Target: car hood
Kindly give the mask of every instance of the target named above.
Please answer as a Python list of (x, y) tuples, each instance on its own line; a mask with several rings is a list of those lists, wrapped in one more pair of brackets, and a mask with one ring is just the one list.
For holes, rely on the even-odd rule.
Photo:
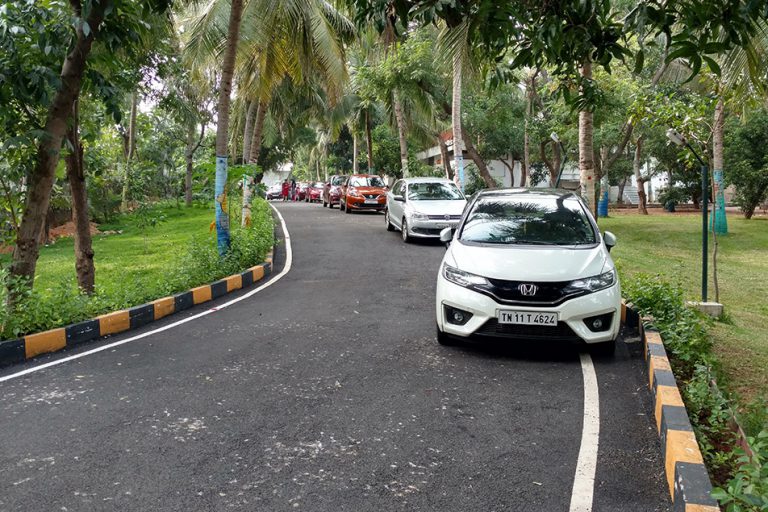
[(515, 246), (492, 247), (468, 245), (454, 240), (450, 246), (445, 257), (445, 262), (467, 272), (486, 277), (514, 281), (567, 281), (600, 274), (614, 267), (602, 243), (592, 248), (575, 249), (567, 247)]
[(409, 201), (407, 204), (411, 211), (429, 215), (461, 215), (466, 204), (466, 200), (425, 200), (421, 201)]

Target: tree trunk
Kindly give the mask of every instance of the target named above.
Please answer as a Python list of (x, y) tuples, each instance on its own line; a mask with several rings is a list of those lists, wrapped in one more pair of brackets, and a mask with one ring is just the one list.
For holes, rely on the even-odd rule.
[[(108, 2), (93, 2), (85, 20), (91, 29), (87, 37), (83, 32), (81, 23), (77, 23), (76, 40), (72, 49), (65, 59), (60, 76), (61, 80), (51, 102), (44, 129), (46, 136), (41, 138), (37, 148), (36, 165), (28, 177), (25, 205), (13, 255), (10, 271), (11, 276), (27, 278), (30, 287), (35, 274), (39, 250), (38, 240), (49, 205), (57, 165), (59, 161), (62, 141), (67, 131), (67, 123), (74, 100), (79, 96), (88, 55), (102, 21)], [(14, 301), (16, 297), (9, 297), (10, 302)], [(78, 17), (83, 13), (75, 12)]]
[[(550, 175), (550, 186), (555, 187), (560, 170), (562, 159), (561, 149), (559, 145), (550, 140), (546, 140), (540, 144), (540, 157), (547, 167)], [(553, 146), (553, 158), (551, 161), (546, 154), (546, 147), (551, 143)]]
[[(593, 143), (593, 113), (588, 110), (583, 110), (579, 112), (579, 163), (581, 190), (582, 197), (588, 206), (593, 215), (597, 216), (595, 196), (595, 169)], [(591, 80), (592, 75), (591, 64), (588, 60), (583, 63), (580, 71), (583, 80)]]
[(368, 173), (374, 173), (373, 158), (372, 138), (371, 129), (370, 114), (368, 110), (366, 110), (365, 117), (366, 142), (367, 146)]
[(473, 161), (477, 167), (480, 175), (488, 188), (496, 188), (497, 184), (495, 180), (491, 175), (486, 164), (474, 146), (470, 136), (466, 132), (465, 130), (462, 130), (464, 138), (464, 145), (466, 146), (467, 154)]
[(356, 174), (358, 173), (358, 138), (356, 133), (353, 133), (353, 173)]
[(441, 154), (441, 158), (443, 162), (443, 165), (446, 177), (452, 181), (454, 177), (454, 173), (450, 163), (450, 157), (447, 146), (441, 136), (438, 133), (437, 139)]
[(187, 147), (185, 153), (186, 170), (185, 181), (185, 204), (190, 207), (192, 203), (192, 184), (194, 165), (194, 154), (201, 145), (203, 141), (205, 133), (205, 124), (204, 121), (201, 125), (201, 129), (199, 137), (195, 144), (195, 135), (196, 123), (190, 123), (188, 130)]
[(524, 128), (524, 141), (523, 160), (521, 168), (521, 186), (525, 187), (529, 186), (530, 161), (529, 121), (532, 116), (533, 110), (533, 96), (535, 93), (536, 79), (535, 74), (526, 81), (526, 106)]
[(216, 143), (215, 207), (216, 217), (217, 246), (220, 255), (224, 255), (230, 249), (230, 220), (228, 212), (228, 207), (226, 187), (228, 175), (228, 166), (227, 147), (230, 112), (229, 112), (232, 81), (236, 54), (239, 38), (239, 33), (243, 4), (243, 0), (231, 0), (230, 14), (228, 28), (227, 43), (223, 58), (217, 113), (218, 117)]
[(635, 150), (633, 162), (633, 168), (635, 179), (637, 184), (638, 198), (638, 211), (640, 214), (647, 215), (648, 213), (646, 205), (647, 201), (647, 197), (645, 191), (645, 183), (648, 180), (642, 177), (640, 172), (642, 157), (642, 149), (643, 137), (638, 138)]
[(78, 101), (76, 100), (73, 106), (73, 120), (68, 130), (67, 137), (72, 147), (71, 151), (65, 158), (68, 178), (72, 201), (72, 214), (75, 227), (74, 239), (75, 261), (75, 266), (78, 284), (82, 291), (89, 295), (93, 294), (95, 279), (94, 255), (90, 230), (90, 222), (88, 209), (87, 192), (83, 162), (83, 147), (79, 138), (79, 122)]
[(258, 101), (250, 101), (247, 110), (243, 141), (243, 156), (242, 160), (243, 164), (249, 163), (251, 146), (253, 137), (254, 123), (254, 119), (256, 115), (258, 105)]
[(618, 187), (618, 191), (617, 204), (623, 204), (623, 196), (627, 181), (627, 176), (625, 176), (619, 183)]
[(713, 132), (713, 158), (712, 181), (713, 185), (712, 192), (713, 197), (712, 216), (712, 231), (719, 233), (724, 234), (728, 233), (725, 205), (724, 188), (724, 125), (725, 117), (724, 102), (721, 95), (717, 102), (714, 115)]
[(126, 211), (128, 207), (127, 200), (131, 170), (131, 161), (134, 159), (136, 146), (136, 126), (138, 95), (138, 91), (134, 90), (131, 97), (131, 104), (129, 122), (129, 126), (127, 150), (126, 161), (124, 169), (125, 170), (121, 198), (121, 211)]
[(463, 158), (463, 142), (461, 118), (462, 78), (462, 56), (458, 51), (453, 58), (453, 79), (451, 111), (453, 138), (453, 150), (456, 167), (456, 171), (459, 177), (459, 186), (463, 193), (465, 187), (465, 178)]
[(268, 108), (268, 102), (259, 101), (256, 118), (254, 123), (252, 140), (250, 146), (250, 156), (247, 163), (257, 164), (260, 153), (262, 142), (262, 136), (265, 118)]
[(400, 156), (402, 175), (405, 178), (409, 177), (408, 166), (408, 152), (406, 134), (406, 130), (401, 101), (397, 90), (393, 90), (393, 105), (396, 121), (398, 131), (400, 151)]

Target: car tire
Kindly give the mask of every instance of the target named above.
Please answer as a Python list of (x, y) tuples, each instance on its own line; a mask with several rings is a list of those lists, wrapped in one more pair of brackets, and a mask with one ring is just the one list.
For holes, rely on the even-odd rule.
[(388, 210), (385, 210), (385, 217), (386, 227), (387, 231), (394, 231), (394, 229), (395, 229), (390, 220), (390, 218)]
[(440, 330), (440, 329), (436, 324), (436, 338), (439, 344), (443, 346), (452, 346), (456, 345), (456, 341), (444, 332)]
[(411, 237), (408, 232), (408, 227), (407, 222), (405, 218), (402, 219), (401, 230), (401, 237), (404, 243), (410, 243), (411, 239)]
[(351, 214), (352, 213), (352, 209), (350, 208), (349, 204), (345, 202), (344, 210), (347, 214)]

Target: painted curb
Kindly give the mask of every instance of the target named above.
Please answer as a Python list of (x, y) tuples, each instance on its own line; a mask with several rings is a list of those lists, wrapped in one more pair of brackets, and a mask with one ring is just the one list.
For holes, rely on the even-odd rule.
[(212, 300), (260, 281), (271, 274), (274, 250), (270, 250), (263, 263), (250, 268), (241, 273), (226, 277), (213, 283), (195, 288), (172, 296), (157, 299), (149, 303), (136, 306), (128, 309), (105, 314), (93, 319), (86, 320), (60, 328), (28, 335), (17, 339), (0, 341), (0, 367), (23, 362), (39, 355), (67, 349), (110, 335), (136, 329), (172, 314)]
[(627, 327), (638, 329), (643, 342), (644, 356), (648, 371), (648, 383), (652, 396), (656, 427), (661, 441), (661, 447), (669, 493), (672, 499), (674, 512), (719, 512), (720, 508), (716, 500), (711, 497), (712, 485), (701, 452), (678, 387), (660, 334), (651, 327), (646, 325), (630, 305), (622, 304), (621, 318)]

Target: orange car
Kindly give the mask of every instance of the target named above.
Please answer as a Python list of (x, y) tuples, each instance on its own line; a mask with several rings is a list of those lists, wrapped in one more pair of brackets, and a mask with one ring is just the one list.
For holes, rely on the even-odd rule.
[(376, 175), (362, 174), (352, 174), (347, 180), (341, 190), (340, 205), (340, 210), (350, 214), (354, 210), (368, 210), (383, 211), (386, 207), (386, 195), (388, 188), (383, 179)]

